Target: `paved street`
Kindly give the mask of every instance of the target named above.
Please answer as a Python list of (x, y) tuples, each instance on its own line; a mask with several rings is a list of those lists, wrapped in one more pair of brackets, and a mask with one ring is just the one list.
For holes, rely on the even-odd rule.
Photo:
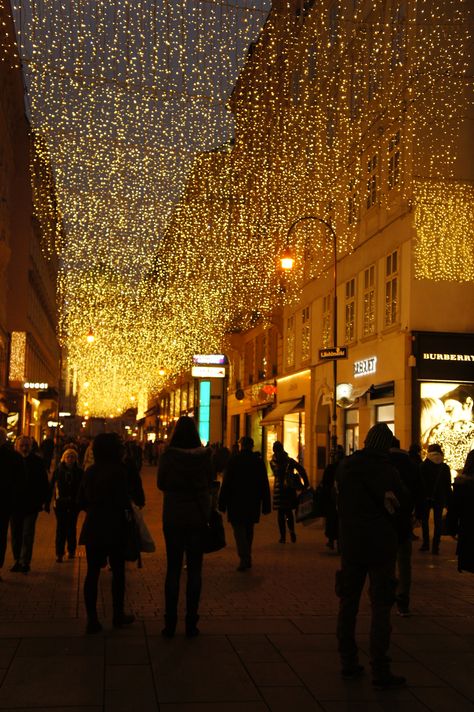
[[(340, 680), (334, 632), (337, 602), (332, 587), (339, 559), (325, 548), (321, 525), (298, 526), (298, 543), (279, 545), (275, 514), (266, 517), (257, 529), (252, 572), (236, 572), (237, 561), (230, 531), (226, 550), (206, 556), (199, 639), (185, 639), (182, 624), (171, 642), (161, 637), (165, 562), (160, 523), (160, 501), (151, 467), (142, 473), (148, 498), (144, 514), (158, 544), (156, 554), (144, 556), (143, 569), (127, 564), (127, 607), (140, 619), (126, 631), (112, 629), (109, 572), (101, 573), (101, 614), (105, 633), (90, 637), (84, 635), (85, 619), (81, 593), (85, 567), (83, 552), (72, 562), (56, 564), (54, 554), (54, 515), (40, 514), (31, 574), (10, 574), (11, 554), (7, 558), (0, 590), (0, 709), (45, 712), (151, 712), (156, 709), (165, 712), (371, 712), (378, 710), (413, 712), (463, 712), (474, 708), (474, 576), (456, 573), (453, 540), (443, 539), (439, 558), (416, 551), (414, 558), (413, 617), (405, 620), (394, 616), (392, 653), (394, 672), (408, 676), (409, 687), (396, 692), (373, 692), (369, 678), (349, 682)], [(368, 606), (365, 595), (359, 628), (363, 662), (367, 665)]]

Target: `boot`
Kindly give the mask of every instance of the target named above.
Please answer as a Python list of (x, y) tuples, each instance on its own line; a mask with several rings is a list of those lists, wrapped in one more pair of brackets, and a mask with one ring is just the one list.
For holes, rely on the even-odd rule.
[(196, 625), (199, 619), (199, 615), (195, 615), (191, 616), (186, 616), (185, 626), (186, 636), (190, 638), (198, 636), (200, 632)]
[(177, 617), (175, 616), (165, 615), (165, 626), (161, 632), (162, 636), (166, 638), (172, 638), (175, 634), (177, 622)]

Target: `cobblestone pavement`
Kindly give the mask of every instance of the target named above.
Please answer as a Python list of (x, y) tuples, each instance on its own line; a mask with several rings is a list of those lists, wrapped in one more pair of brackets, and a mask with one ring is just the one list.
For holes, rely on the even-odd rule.
[[(127, 564), (127, 608), (140, 619), (127, 630), (114, 630), (111, 625), (110, 572), (102, 572), (100, 596), (104, 634), (86, 638), (82, 591), (85, 563), (82, 550), (76, 560), (57, 565), (54, 554), (54, 516), (43, 513), (39, 518), (31, 573), (27, 575), (10, 573), (11, 555), (7, 556), (0, 588), (0, 710), (92, 712), (146, 712), (156, 710), (167, 712), (343, 712), (403, 711), (463, 712), (474, 708), (474, 576), (457, 574), (453, 540), (443, 538), (440, 557), (419, 553), (415, 541), (412, 618), (393, 620), (392, 653), (394, 672), (407, 675), (409, 685), (405, 690), (374, 692), (367, 677), (350, 683), (340, 679), (334, 632), (337, 603), (333, 588), (339, 558), (326, 548), (320, 523), (297, 527), (298, 543), (279, 545), (275, 513), (263, 519), (256, 529), (253, 570), (242, 573), (236, 571), (237, 561), (231, 530), (227, 529), (228, 547), (205, 558), (199, 639), (187, 640), (179, 626), (176, 638), (168, 642), (160, 637), (163, 611), (164, 545), (160, 527), (161, 498), (155, 486), (155, 472), (149, 467), (142, 472), (148, 501), (143, 513), (157, 543), (157, 553), (144, 556), (143, 569)], [(364, 594), (358, 631), (362, 657), (367, 668), (368, 601)]]

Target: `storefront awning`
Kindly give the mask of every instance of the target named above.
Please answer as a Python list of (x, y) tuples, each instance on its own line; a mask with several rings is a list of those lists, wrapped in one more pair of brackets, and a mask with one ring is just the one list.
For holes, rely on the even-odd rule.
[(281, 421), (285, 415), (302, 410), (304, 406), (304, 397), (297, 399), (283, 402), (278, 405), (261, 420), (261, 425), (264, 426), (276, 423)]

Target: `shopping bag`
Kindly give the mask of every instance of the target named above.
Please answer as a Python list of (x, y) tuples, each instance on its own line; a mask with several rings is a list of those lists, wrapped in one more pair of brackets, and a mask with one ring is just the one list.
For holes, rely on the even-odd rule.
[(204, 537), (203, 549), (204, 553), (210, 553), (218, 551), (226, 546), (225, 532), (223, 522), (222, 516), (217, 510), (213, 509), (211, 512), (210, 518), (206, 526)]
[(295, 516), (296, 522), (301, 522), (308, 518), (311, 518), (313, 515), (314, 497), (314, 493), (312, 489), (307, 489), (298, 496), (297, 503), (296, 512)]
[(137, 532), (139, 549), (141, 552), (150, 553), (154, 552), (156, 549), (155, 543), (144, 520), (142, 512), (136, 505), (132, 503), (132, 510), (135, 521)]

